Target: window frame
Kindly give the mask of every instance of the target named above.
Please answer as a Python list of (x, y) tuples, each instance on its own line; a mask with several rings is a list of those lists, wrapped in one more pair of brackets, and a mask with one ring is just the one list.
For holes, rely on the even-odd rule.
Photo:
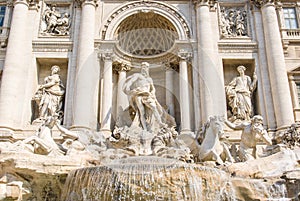
[[(291, 30), (294, 29), (299, 29), (299, 22), (298, 11), (297, 7), (293, 6), (286, 6), (285, 8), (284, 6), (282, 12), (283, 16), (283, 20), (284, 28), (287, 29)], [(288, 10), (293, 10), (294, 12), (295, 18), (291, 18), (291, 12), (285, 13), (285, 11), (290, 11)], [(296, 27), (295, 28), (291, 27), (292, 21), (294, 21), (296, 25)], [(289, 22), (289, 28), (287, 25), (286, 20), (290, 21)], [(287, 14), (290, 16), (288, 17), (284, 16)]]

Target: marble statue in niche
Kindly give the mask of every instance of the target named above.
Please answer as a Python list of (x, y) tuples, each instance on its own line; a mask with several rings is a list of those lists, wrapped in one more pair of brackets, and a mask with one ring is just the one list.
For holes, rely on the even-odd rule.
[(152, 78), (149, 75), (149, 65), (147, 62), (143, 62), (141, 68), (141, 73), (136, 73), (128, 77), (125, 82), (123, 88), (124, 93), (128, 95), (129, 99), (130, 105), (135, 112), (135, 116), (132, 124), (137, 124), (141, 126), (145, 130), (151, 131), (155, 126), (162, 127), (167, 127), (168, 125), (172, 127), (176, 125), (174, 118), (167, 114), (167, 113), (159, 103), (156, 98), (155, 89)]
[(227, 37), (239, 37), (248, 36), (247, 19), (247, 12), (245, 9), (241, 7), (231, 8), (222, 7), (220, 13), (220, 23), (221, 35), (226, 38)]
[(44, 80), (44, 83), (41, 85), (39, 87), (33, 98), (33, 99), (36, 103), (38, 106), (39, 115), (37, 121), (41, 121), (47, 118), (47, 117), (56, 115), (59, 116), (59, 119), (62, 120), (63, 113), (62, 109), (63, 105), (63, 100), (65, 92), (65, 88), (61, 80), (59, 75), (60, 67), (56, 65), (55, 65), (51, 67), (51, 75), (47, 76)]
[(252, 96), (253, 92), (256, 88), (257, 82), (257, 77), (255, 71), (253, 74), (253, 80), (247, 75), (245, 75), (245, 73), (246, 67), (241, 65), (237, 67), (237, 71), (239, 72), (239, 76), (235, 77), (226, 87), (225, 85), (225, 90), (228, 101), (228, 103), (231, 108), (232, 117), (230, 117), (231, 122), (240, 121), (250, 121), (251, 117), (253, 114)]
[(51, 6), (53, 7), (47, 7), (43, 15), (43, 21), (45, 24), (45, 26), (42, 32), (45, 35), (69, 35), (70, 23), (70, 14), (66, 12), (62, 13), (61, 14), (58, 10), (57, 11), (55, 6)]

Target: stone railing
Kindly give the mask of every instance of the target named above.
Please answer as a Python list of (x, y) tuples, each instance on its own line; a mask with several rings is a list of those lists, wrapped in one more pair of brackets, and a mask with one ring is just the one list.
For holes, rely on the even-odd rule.
[(291, 40), (296, 39), (300, 40), (300, 29), (281, 29), (282, 37), (282, 39), (286, 40), (293, 39)]
[(283, 48), (285, 54), (289, 53), (287, 51), (290, 41), (291, 42), (300, 42), (300, 29), (281, 29), (281, 33)]

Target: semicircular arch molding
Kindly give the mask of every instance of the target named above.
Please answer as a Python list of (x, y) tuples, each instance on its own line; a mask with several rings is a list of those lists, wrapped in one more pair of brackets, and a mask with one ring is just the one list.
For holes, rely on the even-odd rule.
[(178, 34), (178, 40), (188, 40), (191, 36), (191, 32), (188, 24), (186, 19), (179, 12), (176, 8), (174, 8), (167, 4), (161, 2), (153, 1), (137, 1), (131, 2), (123, 5), (114, 11), (108, 18), (100, 31), (102, 40), (115, 40), (115, 34), (117, 29), (122, 21), (126, 18), (132, 15), (142, 12), (152, 12), (162, 16), (169, 20), (175, 27)]

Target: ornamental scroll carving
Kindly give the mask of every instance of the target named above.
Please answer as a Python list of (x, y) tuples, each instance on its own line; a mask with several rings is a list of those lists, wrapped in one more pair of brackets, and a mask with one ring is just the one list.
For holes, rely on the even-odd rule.
[(280, 0), (251, 0), (251, 3), (255, 5), (256, 7), (260, 8), (266, 4), (270, 3), (275, 5), (279, 5), (280, 7), (281, 3)]
[(43, 11), (42, 21), (42, 25), (41, 30), (43, 35), (49, 35), (60, 36), (69, 35), (70, 25), (70, 14), (63, 8), (62, 7), (58, 9), (54, 6), (46, 6), (46, 8), (44, 12)]
[(249, 35), (247, 19), (247, 12), (244, 7), (221, 7), (220, 12), (220, 26), (221, 36), (226, 38), (231, 37), (242, 37), (247, 36)]

